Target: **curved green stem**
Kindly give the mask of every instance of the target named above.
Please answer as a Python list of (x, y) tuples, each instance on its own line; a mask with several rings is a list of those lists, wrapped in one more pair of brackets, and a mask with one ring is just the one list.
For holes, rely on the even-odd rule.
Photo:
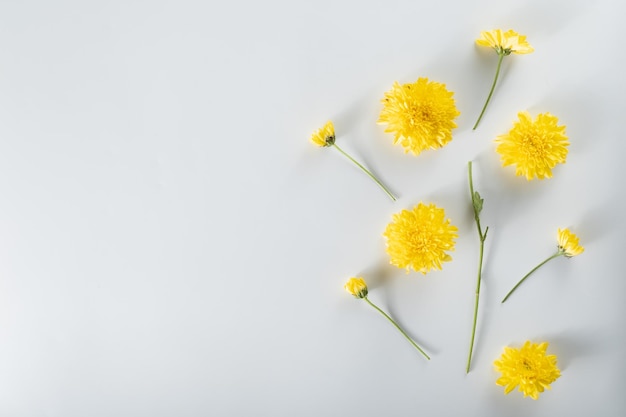
[(362, 298), (368, 303), (387, 319), (387, 320), (393, 324), (396, 329), (400, 331), (405, 338), (427, 359), (430, 360), (430, 357), (413, 341), (395, 321), (382, 310), (368, 299), (367, 297)]
[(502, 301), (503, 304), (517, 288), (533, 273), (542, 266), (551, 260), (560, 256), (564, 255), (564, 252), (563, 252), (559, 250), (558, 252), (551, 256), (546, 259), (540, 263), (524, 276), (509, 292), (504, 298)]
[(337, 145), (333, 144), (332, 146), (334, 147), (341, 153), (351, 161), (364, 172), (381, 187), (390, 198), (394, 201), (398, 200), (385, 185), (381, 182), (368, 170), (348, 154), (344, 151)]
[(499, 53), (499, 57), (495, 76), (489, 94), (480, 114), (472, 130), (476, 130), (477, 127), (486, 109), (494, 91), (497, 81), (501, 67), (501, 64), (503, 59), (505, 55), (504, 53)]
[(473, 351), (477, 321), (482, 272), (482, 268), (484, 251), (484, 243), (487, 236), (488, 226), (483, 233), (481, 226), (479, 215), (479, 210), (476, 205), (474, 198), (475, 194), (473, 185), (472, 168), (472, 164), (471, 160), (468, 164), (469, 184), (472, 204), (474, 212), (474, 217), (480, 241), (480, 248), (478, 269), (475, 296), (475, 301), (473, 319), (472, 332), (467, 363), (466, 369), (466, 373), (469, 373), (470, 369)]

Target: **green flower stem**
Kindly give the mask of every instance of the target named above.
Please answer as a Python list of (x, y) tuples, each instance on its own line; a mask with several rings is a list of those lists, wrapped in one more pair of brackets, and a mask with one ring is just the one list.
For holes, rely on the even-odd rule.
[(341, 153), (351, 161), (364, 172), (381, 187), (390, 198), (394, 201), (398, 200), (387, 188), (387, 187), (380, 182), (372, 173), (348, 154), (344, 151), (337, 145), (333, 144), (332, 146), (334, 147)]
[(366, 297), (363, 297), (364, 300), (380, 313), (390, 322), (394, 325), (396, 329), (400, 331), (405, 338), (427, 359), (430, 360), (430, 357), (412, 340), (396, 322), (377, 306), (373, 303)]
[(470, 191), (472, 200), (472, 204), (474, 212), (474, 217), (480, 241), (480, 248), (479, 259), (475, 297), (475, 302), (473, 320), (472, 332), (467, 363), (466, 369), (466, 373), (469, 373), (470, 369), (473, 351), (477, 321), (482, 273), (482, 269), (484, 250), (484, 243), (487, 236), (488, 226), (483, 233), (481, 226), (479, 215), (479, 210), (474, 202), (474, 198), (475, 194), (474, 190), (472, 172), (472, 164), (471, 160), (468, 164), (469, 182)]
[(499, 52), (498, 54), (499, 56), (496, 73), (489, 94), (482, 110), (473, 128), (475, 131), (486, 109), (491, 98), (496, 85), (499, 74), (501, 68), (501, 64), (503, 60), (504, 56), (506, 56), (504, 52)]
[(551, 260), (560, 256), (564, 255), (566, 253), (563, 251), (559, 250), (559, 251), (546, 259), (540, 263), (524, 276), (509, 292), (504, 298), (501, 303), (504, 303), (517, 288), (533, 273), (542, 266)]

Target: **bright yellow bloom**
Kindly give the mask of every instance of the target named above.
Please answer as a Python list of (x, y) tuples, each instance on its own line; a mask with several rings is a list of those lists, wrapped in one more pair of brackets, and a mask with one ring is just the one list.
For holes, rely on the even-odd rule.
[(366, 283), (362, 277), (351, 277), (348, 281), (343, 287), (351, 294), (357, 298), (363, 298), (367, 297), (368, 293), (368, 289)]
[(579, 238), (573, 233), (567, 229), (558, 229), (558, 243), (559, 251), (563, 252), (566, 257), (572, 257), (580, 254), (584, 252), (584, 247), (579, 244)]
[(505, 32), (499, 29), (481, 32), (480, 38), (475, 41), (478, 45), (490, 47), (494, 48), (498, 54), (510, 55), (510, 53), (521, 54), (527, 54), (533, 52), (534, 50), (526, 40), (526, 36), (519, 34), (513, 30), (509, 30)]
[(311, 137), (311, 141), (316, 145), (321, 147), (325, 147), (332, 146), (335, 141), (335, 132), (333, 123), (329, 120), (324, 126), (316, 131)]
[(529, 113), (525, 111), (518, 113), (519, 120), (507, 134), (499, 136), (495, 141), (498, 145), (495, 151), (500, 154), (503, 166), (516, 165), (516, 176), (526, 176), (527, 180), (531, 180), (536, 177), (542, 179), (552, 177), (552, 170), (558, 163), (565, 163), (569, 144), (568, 138), (565, 134), (565, 126), (558, 126), (558, 118), (549, 113), (543, 113), (538, 115), (534, 122)]
[(393, 215), (393, 221), (389, 223), (383, 235), (387, 238), (387, 252), (390, 256), (390, 263), (400, 268), (406, 268), (407, 272), (411, 269), (425, 274), (432, 269), (441, 269), (443, 262), (452, 261), (451, 256), (445, 251), (453, 251), (455, 246), (455, 240), (458, 236), (456, 227), (450, 223), (450, 219), (445, 219), (444, 209), (438, 207), (433, 204), (427, 205), (420, 203), (411, 210), (405, 210)]
[(406, 154), (410, 151), (417, 155), (424, 150), (441, 148), (452, 139), (451, 130), (457, 127), (454, 120), (460, 114), (455, 105), (455, 101), (452, 97), (454, 93), (447, 90), (445, 84), (431, 81), (426, 78), (420, 78), (414, 83), (400, 85), (398, 82), (394, 82), (392, 89), (386, 93), (382, 102), (384, 106), (377, 123), (387, 125), (385, 132), (394, 133), (394, 144), (399, 142), (403, 147)]
[(539, 344), (533, 343), (527, 340), (520, 349), (505, 347), (504, 352), (500, 358), (494, 362), (496, 370), (500, 372), (502, 376), (496, 381), (496, 384), (505, 387), (505, 394), (509, 393), (519, 385), (519, 391), (524, 393), (524, 397), (529, 396), (536, 400), (544, 389), (550, 389), (550, 384), (560, 377), (560, 372), (556, 365), (557, 361), (556, 355), (546, 355), (546, 350), (548, 346), (546, 342)]

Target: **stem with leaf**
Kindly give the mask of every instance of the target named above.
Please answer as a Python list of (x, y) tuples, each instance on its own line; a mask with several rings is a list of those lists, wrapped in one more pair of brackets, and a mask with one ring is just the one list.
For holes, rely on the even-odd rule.
[(480, 249), (475, 298), (475, 305), (474, 309), (472, 333), (466, 369), (466, 373), (469, 373), (470, 369), (473, 351), (477, 321), (482, 272), (482, 268), (484, 251), (484, 243), (487, 237), (488, 227), (483, 232), (480, 221), (479, 215), (482, 210), (484, 201), (478, 192), (474, 190), (472, 172), (472, 161), (468, 162), (469, 184), (475, 221), (480, 241)]
[(364, 172), (383, 189), (383, 190), (393, 201), (397, 200), (396, 196), (377, 178), (373, 174), (357, 161), (337, 145), (334, 142), (331, 146), (335, 147), (337, 150), (352, 162), (359, 168)]

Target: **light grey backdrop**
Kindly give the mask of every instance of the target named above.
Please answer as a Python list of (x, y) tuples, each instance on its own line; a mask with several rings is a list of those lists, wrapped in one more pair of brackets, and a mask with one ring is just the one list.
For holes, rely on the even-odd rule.
[[(2, 1), (0, 9), (0, 416), (369, 416), (416, 415), (469, 416), (622, 416), (626, 413), (624, 237), (624, 84), (621, 24), (626, 10), (622, 1), (330, 1), (111, 1)], [(382, 97), (394, 81), (411, 82), (421, 75), (448, 84), (461, 112), (452, 142), (443, 149), (414, 156), (404, 154), (376, 122)], [(442, 205), (460, 232), (453, 262), (426, 276), (390, 267), (381, 234), (394, 213), (421, 201)], [(557, 167), (551, 180), (529, 182), (500, 167), (492, 139), (508, 131), (519, 110), (554, 113), (566, 127), (571, 143), (567, 164)], [(528, 340), (550, 342), (550, 353), (558, 354), (562, 377), (536, 403), (517, 392), (504, 396), (492, 364), (504, 347)], [(482, 222), (489, 227), (474, 368), (468, 376), (464, 369), (470, 333), (478, 246), (468, 199), (466, 162), (474, 159), (476, 187), (486, 199)], [(494, 98), (477, 132), (470, 131), (491, 83), (497, 56), (473, 44), (481, 30), (512, 28), (527, 35), (536, 53), (507, 58)], [(336, 152), (311, 146), (308, 136), (328, 119), (334, 119), (340, 144), (370, 168), (401, 197), (395, 204)], [(558, 259), (542, 269), (504, 306), (498, 301), (527, 270), (554, 250), (556, 229), (571, 226), (587, 250), (574, 260)], [(348, 295), (341, 286), (351, 275), (363, 275), (371, 284), (370, 298), (391, 314), (433, 355), (427, 363), (372, 309)]]

